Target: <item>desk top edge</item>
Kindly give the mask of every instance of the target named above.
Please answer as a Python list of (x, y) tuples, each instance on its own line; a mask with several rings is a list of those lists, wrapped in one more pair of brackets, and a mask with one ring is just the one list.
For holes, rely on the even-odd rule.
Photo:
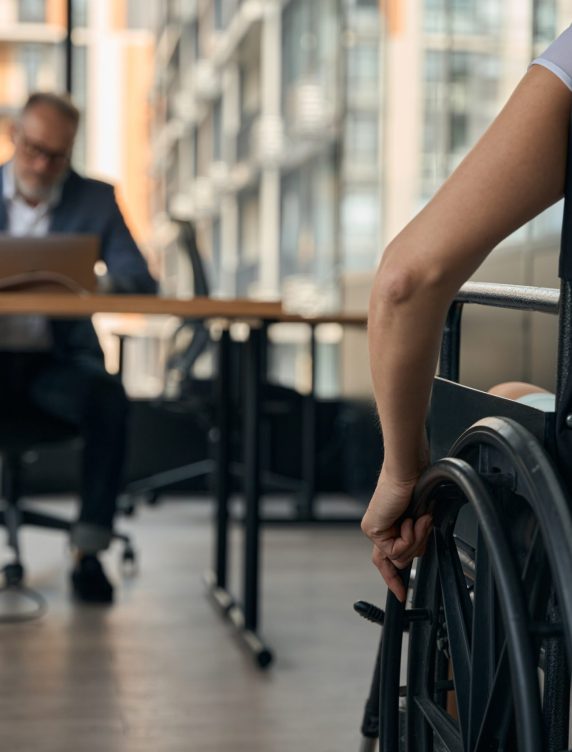
[(235, 320), (257, 320), (271, 323), (276, 322), (305, 323), (316, 325), (324, 323), (336, 323), (359, 326), (365, 324), (367, 320), (366, 314), (342, 313), (323, 314), (310, 316), (284, 312), (280, 301), (269, 301), (246, 299), (225, 299), (201, 297), (182, 299), (143, 295), (93, 295), (77, 296), (69, 294), (49, 293), (1, 293), (0, 298), (0, 315), (19, 314), (43, 314), (51, 316), (90, 316), (96, 313), (109, 313), (167, 315), (173, 315), (181, 317), (216, 318)]

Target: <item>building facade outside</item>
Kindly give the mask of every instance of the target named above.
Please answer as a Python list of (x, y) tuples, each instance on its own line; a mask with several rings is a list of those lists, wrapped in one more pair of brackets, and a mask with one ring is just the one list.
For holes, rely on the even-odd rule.
[[(379, 247), (379, 16), (377, 0), (208, 0), (166, 3), (159, 21), (155, 91), (156, 125), (155, 139), (156, 233), (165, 249), (162, 259), (163, 280), (168, 293), (188, 294), (193, 290), (188, 263), (170, 231), (172, 216), (196, 223), (214, 295), (278, 298), (305, 311), (336, 310), (341, 304), (340, 280), (345, 269), (371, 268)], [(280, 327), (274, 331), (276, 366), (282, 375), (302, 386), (307, 379), (309, 364), (304, 342), (308, 334), (299, 327)], [(319, 334), (324, 390), (336, 388), (339, 329), (330, 327)]]
[[(158, 254), (152, 262), (166, 294), (193, 294), (190, 264), (176, 241), (175, 217), (196, 223), (214, 295), (277, 298), (303, 310), (366, 309), (372, 274), (384, 246), (431, 196), (495, 116), (534, 56), (572, 20), (572, 0), (201, 0), (176, 0), (145, 4), (131, 0), (74, 0), (74, 96), (85, 113), (74, 159), (79, 167), (119, 184), (123, 207), (138, 241)], [(64, 87), (65, 0), (0, 0), (0, 159), (10, 155), (7, 123), (32, 89)], [(555, 207), (507, 240), (479, 273), (479, 278), (553, 285), (561, 209)], [(362, 337), (327, 326), (319, 332), (322, 391), (368, 392), (367, 358)], [(500, 348), (507, 355), (499, 377), (520, 376), (548, 384), (548, 372), (537, 366), (554, 358), (551, 324), (522, 315), (516, 324), (512, 319)], [(289, 382), (308, 384), (309, 365), (304, 328), (280, 327), (272, 335), (278, 341), (276, 367)], [(468, 363), (476, 384), (484, 385), (489, 376)], [(488, 342), (491, 328), (485, 327), (477, 342)]]
[[(165, 249), (162, 258), (163, 282), (170, 293), (191, 294), (192, 284), (188, 263), (175, 243), (169, 217), (187, 218), (197, 224), (215, 295), (279, 298), (301, 310), (366, 309), (371, 279), (382, 249), (430, 198), (494, 118), (535, 56), (572, 20), (572, 0), (204, 0), (173, 2), (164, 4), (157, 28), (158, 49), (155, 85), (155, 231)], [(504, 242), (479, 273), (480, 279), (555, 285), (555, 256), (561, 218), (561, 207), (555, 207)], [(553, 356), (551, 324), (537, 323), (524, 314), (507, 325), (505, 337), (497, 343), (506, 356), (496, 377), (468, 358), (466, 370), (477, 386), (498, 378), (531, 378), (549, 384), (552, 365), (537, 367)], [(370, 392), (364, 336), (330, 328), (322, 332), (323, 391)], [(285, 355), (278, 359), (280, 373), (303, 385), (309, 366), (302, 332), (293, 329), (276, 333)], [(474, 348), (490, 340), (491, 327), (486, 324)]]

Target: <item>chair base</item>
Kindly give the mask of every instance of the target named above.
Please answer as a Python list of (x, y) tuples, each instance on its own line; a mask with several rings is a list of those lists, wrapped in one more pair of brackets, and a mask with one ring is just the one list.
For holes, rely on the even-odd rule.
[[(69, 520), (51, 514), (47, 514), (30, 509), (22, 508), (18, 505), (7, 505), (0, 513), (0, 524), (6, 528), (8, 535), (8, 545), (14, 551), (15, 559), (3, 569), (6, 580), (6, 586), (21, 584), (24, 578), (24, 569), (21, 561), (18, 534), (20, 528), (24, 525), (32, 525), (37, 527), (67, 532), (71, 532), (74, 523)], [(125, 572), (130, 574), (135, 572), (137, 568), (135, 551), (129, 535), (113, 531), (112, 540), (123, 542), (122, 562)]]

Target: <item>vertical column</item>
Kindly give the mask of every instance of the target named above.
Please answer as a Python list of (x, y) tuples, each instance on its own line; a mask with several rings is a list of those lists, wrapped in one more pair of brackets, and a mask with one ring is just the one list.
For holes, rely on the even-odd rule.
[[(236, 297), (239, 241), (238, 232), (239, 223), (237, 198), (235, 192), (224, 195), (221, 204), (221, 280), (220, 287), (223, 297)], [(229, 169), (236, 161), (237, 136), (240, 123), (240, 78), (238, 65), (231, 64), (224, 70), (223, 79), (222, 123), (223, 143), (223, 158)]]
[[(383, 229), (382, 246), (410, 220), (417, 203), (421, 140), (422, 73), (421, 60), (423, 45), (420, 31), (419, 4), (416, 0), (405, 0), (398, 6), (394, 3), (389, 4), (393, 12), (389, 14), (386, 23), (384, 66), (381, 76), (384, 83), (384, 125), (383, 158), (385, 165), (384, 184), (382, 188), (385, 223)], [(402, 85), (407, 80), (407, 87)]]
[(498, 102), (499, 108), (509, 97), (526, 70), (533, 54), (533, 13), (532, 2), (524, 2), (517, 0), (506, 0), (503, 4), (503, 32), (499, 42), (500, 51), (503, 57)]
[(259, 227), (260, 259), (258, 293), (260, 297), (270, 298), (279, 296), (280, 212), (280, 177), (279, 158), (282, 145), (281, 94), (282, 45), (281, 33), (281, 3), (275, 1), (267, 3), (263, 19), (261, 54), (261, 117), (258, 130), (260, 157), (262, 168), (259, 198)]
[(221, 203), (221, 280), (220, 287), (222, 296), (231, 298), (237, 296), (238, 246), (239, 242), (238, 233), (238, 202), (235, 194), (225, 195)]
[(87, 157), (87, 171), (102, 174), (116, 181), (121, 177), (121, 152), (120, 135), (121, 129), (117, 127), (121, 112), (122, 95), (121, 84), (123, 77), (121, 48), (119, 39), (110, 29), (111, 22), (109, 2), (105, 0), (88, 5), (90, 34), (90, 41), (88, 47), (88, 85), (86, 115)]
[(278, 168), (265, 168), (261, 175), (259, 201), (259, 222), (260, 262), (259, 271), (258, 296), (262, 298), (278, 298), (280, 293), (279, 276), (280, 242), (280, 172)]

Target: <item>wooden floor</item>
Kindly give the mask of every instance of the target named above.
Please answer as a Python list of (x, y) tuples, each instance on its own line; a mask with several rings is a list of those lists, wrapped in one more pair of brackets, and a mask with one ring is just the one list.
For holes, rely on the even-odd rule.
[[(122, 520), (120, 525), (134, 534), (141, 559), (141, 573), (131, 581), (119, 580), (117, 547), (105, 556), (117, 584), (117, 603), (112, 608), (80, 607), (70, 604), (67, 585), (68, 554), (60, 533), (27, 530), (23, 538), (29, 583), (48, 599), (48, 611), (40, 620), (18, 625), (0, 624), (0, 748), (9, 752), (254, 752), (356, 752), (360, 745), (359, 728), (378, 638), (378, 628), (361, 620), (353, 612), (352, 603), (362, 597), (382, 604), (385, 589), (370, 562), (370, 548), (357, 527), (267, 528), (264, 533), (264, 604), (262, 633), (278, 657), (270, 671), (260, 673), (238, 643), (229, 624), (221, 620), (205, 596), (201, 575), (211, 559), (210, 507), (207, 503), (172, 501), (157, 508), (144, 508), (134, 520)], [(61, 502), (56, 507), (65, 512), (72, 508)], [(237, 545), (239, 530), (232, 534)]]

